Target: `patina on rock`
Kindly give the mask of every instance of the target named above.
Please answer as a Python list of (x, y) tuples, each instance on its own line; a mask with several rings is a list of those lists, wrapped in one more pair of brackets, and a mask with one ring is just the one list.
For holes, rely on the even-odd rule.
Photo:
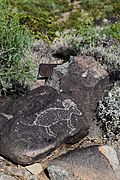
[(50, 87), (46, 86), (42, 86), (32, 91), (27, 95), (18, 100), (9, 107), (7, 109), (3, 108), (3, 113), (1, 109), (0, 118), (1, 116), (1, 122), (6, 119), (6, 123), (0, 123), (3, 125), (0, 129), (0, 154), (7, 158), (16, 163), (25, 165), (40, 161), (56, 148), (63, 143), (74, 143), (79, 140), (85, 137), (88, 133), (89, 128), (85, 118), (84, 114), (81, 109), (77, 107), (77, 104), (66, 95), (63, 96), (58, 94), (57, 91)]
[[(55, 159), (49, 164), (47, 169), (49, 174), (50, 179), (55, 180), (79, 180), (110, 180), (117, 180), (116, 176), (112, 168), (111, 169), (111, 165), (106, 157), (106, 156), (103, 155), (99, 149), (100, 148), (104, 148), (104, 146), (94, 145), (92, 146), (91, 146), (83, 148), (78, 148), (63, 155)], [(109, 146), (108, 149), (110, 149)]]
[(48, 79), (47, 84), (48, 85), (54, 88), (61, 94), (66, 94), (70, 96), (75, 102), (83, 111), (87, 118), (89, 123), (93, 118), (94, 112), (96, 108), (97, 104), (104, 96), (109, 88), (109, 76), (102, 66), (91, 57), (85, 57), (77, 56), (75, 57), (71, 57), (71, 58), (70, 62), (68, 62), (54, 68), (52, 76)]

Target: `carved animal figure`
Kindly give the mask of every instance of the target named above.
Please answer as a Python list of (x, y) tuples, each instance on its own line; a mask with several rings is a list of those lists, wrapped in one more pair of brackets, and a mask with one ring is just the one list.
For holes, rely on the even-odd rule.
[[(45, 110), (38, 114), (35, 115), (37, 115), (36, 119), (33, 124), (38, 126), (45, 127), (47, 133), (51, 136), (57, 137), (56, 136), (56, 134), (50, 129), (51, 127), (52, 126), (58, 123), (62, 123), (60, 122), (65, 121), (67, 122), (67, 126), (71, 129), (71, 131), (75, 130), (75, 129), (72, 124), (71, 120), (72, 114), (76, 114), (80, 116), (82, 115), (82, 114), (75, 103), (69, 99), (67, 99), (62, 102), (63, 108), (59, 108), (55, 107), (53, 108), (49, 108), (46, 110)], [(51, 123), (49, 119), (53, 120), (51, 121)]]
[(2, 115), (8, 119), (9, 120), (13, 118), (13, 116), (12, 115), (8, 115), (3, 113), (0, 113), (0, 115)]

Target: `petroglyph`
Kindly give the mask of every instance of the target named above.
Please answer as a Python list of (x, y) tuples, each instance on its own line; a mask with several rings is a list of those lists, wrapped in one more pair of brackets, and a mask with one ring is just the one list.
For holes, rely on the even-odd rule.
[(13, 116), (12, 115), (8, 115), (3, 113), (0, 113), (0, 115), (2, 115), (8, 119), (9, 120), (13, 118)]
[(83, 73), (82, 76), (83, 78), (87, 77), (88, 73), (88, 71), (87, 71)]
[[(48, 109), (41, 112), (40, 113), (36, 113), (36, 118), (33, 124), (34, 125), (41, 126), (39, 127), (44, 127), (48, 135), (51, 136), (56, 137), (56, 134), (51, 130), (51, 126), (56, 125), (54, 124), (61, 123), (62, 121), (66, 121), (67, 123), (68, 128), (72, 129), (70, 133), (75, 130), (75, 128), (72, 124), (71, 119), (73, 114), (78, 114), (76, 115), (81, 116), (82, 114), (75, 103), (69, 99), (67, 99), (62, 102), (63, 108), (56, 108), (58, 107), (48, 108)], [(52, 120), (50, 123), (49, 119), (53, 119)]]

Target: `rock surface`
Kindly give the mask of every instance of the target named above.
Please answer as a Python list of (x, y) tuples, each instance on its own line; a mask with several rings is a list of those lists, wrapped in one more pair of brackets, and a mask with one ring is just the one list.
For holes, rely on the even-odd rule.
[(17, 115), (17, 116), (20, 115), (25, 114), (27, 117), (29, 114), (33, 114), (39, 110), (43, 108), (48, 104), (53, 101), (57, 93), (56, 92), (53, 88), (48, 87), (44, 86), (42, 86), (33, 90), (29, 93), (23, 97), (20, 98), (15, 101), (16, 102), (11, 101), (11, 102), (4, 105), (0, 110), (0, 115), (4, 116), (3, 115), (2, 113), (13, 116), (13, 117)]
[[(45, 174), (43, 170), (41, 173), (38, 174), (38, 170), (38, 166), (37, 165), (37, 170), (35, 171), (34, 172), (34, 167), (31, 169), (33, 170), (32, 173), (28, 170), (26, 169), (28, 168), (18, 165), (20, 166), (17, 166), (14, 164), (8, 161), (1, 157), (0, 158), (0, 180), (48, 180), (47, 176)], [(36, 166), (36, 165), (37, 164), (33, 165), (34, 166)], [(38, 165), (41, 166), (41, 164)], [(37, 173), (35, 172), (37, 171)], [(40, 169), (39, 171), (40, 172)]]
[(88, 133), (89, 127), (85, 120), (86, 119), (83, 112), (77, 106), (68, 96), (63, 96), (58, 94), (53, 88), (46, 86), (42, 86), (32, 91), (27, 95), (23, 97), (11, 105), (6, 108), (3, 108), (3, 112), (1, 109), (0, 118), (1, 116), (0, 133), (0, 154), (14, 162), (18, 164), (22, 164), (24, 165), (33, 163), (39, 161), (45, 157), (60, 145), (64, 143), (74, 143), (84, 138)]
[(45, 78), (43, 79), (47, 78), (52, 75), (53, 71), (53, 68), (57, 66), (57, 64), (41, 64), (40, 63), (39, 68), (37, 79), (40, 79)]
[[(32, 165), (23, 167), (19, 165), (17, 166), (1, 157), (0, 158), (0, 180), (49, 180), (47, 179), (56, 180), (90, 180), (94, 180), (94, 177), (98, 179), (99, 180), (103, 179), (107, 180), (114, 178), (115, 180), (119, 180), (120, 164), (118, 161), (119, 156), (116, 155), (116, 153), (115, 149), (110, 146), (104, 145), (99, 146), (94, 145), (90, 145), (92, 146), (82, 148), (78, 148), (75, 150), (71, 151), (65, 155), (65, 154), (58, 158), (53, 160), (53, 161), (46, 162), (48, 166), (47, 170), (41, 172), (43, 166), (44, 167), (45, 167), (43, 162), (41, 163), (36, 163)], [(105, 172), (106, 174), (106, 179), (104, 178)], [(114, 174), (113, 172), (114, 169)]]
[(77, 105), (81, 108), (88, 119), (89, 123), (92, 118), (93, 120), (93, 114), (96, 108), (97, 103), (102, 99), (105, 93), (105, 91), (109, 89), (109, 78), (108, 74), (101, 65), (92, 58), (91, 57), (87, 57), (75, 56), (77, 57), (72, 57), (70, 63), (68, 62), (54, 68), (52, 76), (48, 79), (47, 84), (47, 85), (51, 86), (56, 89), (56, 90), (62, 94), (68, 94), (74, 100)]
[(99, 150), (100, 147), (104, 148), (103, 146), (99, 146), (95, 145), (97, 146), (91, 146), (84, 148), (78, 148), (63, 155), (54, 160), (51, 163), (47, 169), (51, 180), (94, 180), (110, 180), (117, 180), (117, 179), (111, 166), (107, 158)]
[(26, 169), (34, 175), (39, 175), (43, 170), (43, 169), (40, 163), (36, 163), (28, 166), (26, 166)]

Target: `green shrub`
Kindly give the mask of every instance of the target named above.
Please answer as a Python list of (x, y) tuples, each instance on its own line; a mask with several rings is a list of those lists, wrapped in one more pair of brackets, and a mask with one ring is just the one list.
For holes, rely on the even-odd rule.
[[(20, 14), (21, 22), (27, 26), (34, 37), (38, 39), (42, 38), (45, 40), (52, 40), (56, 37), (55, 35), (56, 31), (60, 31), (64, 29), (71, 28), (69, 29), (73, 28), (77, 29), (83, 24), (89, 24), (89, 25), (93, 24), (96, 19), (101, 19), (101, 20), (107, 17), (108, 16), (114, 16), (119, 17), (119, 1), (117, 0), (116, 1), (110, 0), (105, 1), (103, 0), (81, 0), (76, 2), (78, 3), (69, 3), (68, 0), (21, 0), (10, 0), (11, 3), (14, 11)], [(63, 13), (68, 13), (70, 14), (68, 18), (63, 22), (61, 22), (62, 17)]]
[(97, 17), (102, 18), (103, 16), (103, 18), (107, 16), (112, 15), (114, 16), (115, 15), (119, 16), (120, 8), (120, 4), (119, 0), (106, 0), (108, 1), (100, 0), (81, 0), (80, 3), (82, 7), (83, 8), (89, 12), (91, 13), (94, 18), (99, 18)]
[(78, 30), (66, 30), (63, 32), (58, 34), (58, 36), (52, 43), (54, 51), (56, 51), (62, 47), (62, 49), (67, 49), (69, 48), (75, 50), (77, 54), (92, 56), (103, 65), (108, 72), (117, 71), (119, 71), (120, 67), (120, 43), (116, 40), (112, 38), (112, 32), (110, 27), (95, 27), (86, 25), (82, 25), (81, 27), (80, 25)]
[(19, 14), (18, 13), (20, 24), (25, 25), (30, 32), (32, 36), (36, 39), (40, 39), (42, 38), (43, 40), (50, 41), (56, 37), (55, 33), (57, 29), (58, 30), (61, 30), (61, 27), (56, 23), (52, 23), (52, 20), (44, 19), (46, 18), (40, 17), (38, 18), (30, 15), (22, 14), (23, 13)]
[(68, 9), (69, 11), (68, 1), (66, 0), (37, 0), (10, 0), (10, 1), (12, 5), (12, 6), (17, 8), (18, 12), (22, 12), (28, 15), (31, 15), (38, 18), (41, 17), (48, 19), (50, 18), (48, 17), (53, 17), (67, 11)]
[(18, 14), (12, 14), (11, 11), (10, 6), (7, 1), (0, 1), (0, 90), (6, 90), (12, 86), (12, 82), (13, 80), (17, 81), (22, 84), (26, 83), (31, 80), (33, 79), (33, 66), (31, 60), (24, 54), (27, 52), (31, 45), (31, 40), (32, 40), (30, 35), (24, 26), (19, 25), (19, 19), (17, 15)]
[(61, 17), (62, 13), (63, 13), (70, 9), (69, 8), (67, 0), (57, 1), (59, 0), (21, 0), (10, 0), (11, 3), (13, 8), (13, 11), (16, 11), (19, 15), (20, 19), (20, 23), (26, 25), (26, 26), (30, 31), (34, 38), (38, 39), (42, 39), (41, 38), (48, 41), (53, 39), (55, 37), (55, 33), (57, 30), (61, 30), (61, 24), (56, 21)]
[(116, 39), (120, 40), (120, 23), (116, 23), (112, 25), (111, 28), (113, 37), (117, 38)]

